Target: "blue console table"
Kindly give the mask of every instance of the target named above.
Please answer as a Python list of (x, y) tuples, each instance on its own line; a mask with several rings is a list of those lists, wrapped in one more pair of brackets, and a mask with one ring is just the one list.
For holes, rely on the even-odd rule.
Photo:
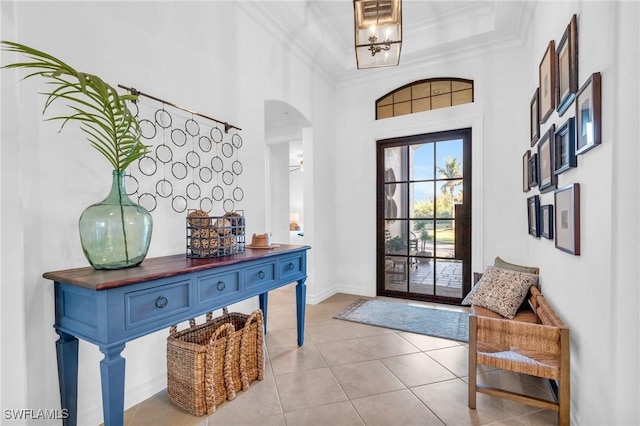
[(104, 421), (107, 426), (123, 426), (125, 377), (125, 360), (121, 355), (126, 342), (203, 314), (254, 296), (259, 296), (259, 304), (264, 314), (265, 333), (267, 322), (267, 301), (268, 291), (296, 281), (297, 325), (298, 345), (303, 346), (306, 293), (306, 254), (308, 246), (283, 245), (270, 249), (247, 249), (245, 253), (217, 258), (197, 259), (187, 258), (185, 254), (146, 259), (140, 266), (112, 271), (98, 270), (89, 267), (44, 273), (42, 277), (55, 281), (55, 329), (60, 338), (56, 342), (57, 363), (62, 407), (69, 413), (64, 425), (77, 425), (78, 353), (78, 339), (82, 339), (98, 346), (104, 357), (100, 364)]

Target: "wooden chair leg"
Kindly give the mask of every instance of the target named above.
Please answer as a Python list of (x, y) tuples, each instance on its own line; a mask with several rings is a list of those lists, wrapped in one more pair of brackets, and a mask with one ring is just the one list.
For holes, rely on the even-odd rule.
[(477, 356), (476, 352), (477, 318), (475, 315), (469, 315), (469, 348), (468, 371), (468, 405), (470, 409), (476, 409), (477, 376)]

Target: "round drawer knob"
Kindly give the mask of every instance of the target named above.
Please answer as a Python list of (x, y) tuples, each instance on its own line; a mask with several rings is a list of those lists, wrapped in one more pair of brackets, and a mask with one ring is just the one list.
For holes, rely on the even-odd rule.
[(156, 302), (155, 303), (158, 308), (163, 308), (167, 306), (168, 304), (168, 299), (166, 296), (162, 295), (160, 295), (156, 300)]
[(226, 283), (224, 281), (220, 281), (217, 283), (217, 287), (219, 291), (223, 291), (226, 287)]
[(260, 279), (264, 279), (266, 275), (264, 271), (259, 271), (258, 275)]
[(293, 263), (289, 263), (288, 268), (288, 270), (294, 270), (295, 266)]

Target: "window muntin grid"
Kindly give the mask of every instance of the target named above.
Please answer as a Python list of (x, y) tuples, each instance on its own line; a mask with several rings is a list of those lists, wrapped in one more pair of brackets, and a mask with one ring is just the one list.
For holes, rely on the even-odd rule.
[(376, 101), (376, 120), (449, 107), (474, 102), (474, 85), (473, 80), (450, 78), (434, 78), (414, 82), (399, 88), (387, 94)]

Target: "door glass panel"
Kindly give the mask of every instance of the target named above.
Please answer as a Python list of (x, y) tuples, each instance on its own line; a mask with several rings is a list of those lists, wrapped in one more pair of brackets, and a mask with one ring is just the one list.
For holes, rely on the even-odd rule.
[(407, 291), (407, 281), (408, 273), (406, 257), (396, 256), (385, 256), (384, 261), (384, 286), (385, 290), (398, 291)]
[(391, 255), (407, 255), (409, 243), (407, 236), (407, 220), (385, 220), (385, 253)]
[(408, 185), (406, 182), (401, 184), (390, 184), (385, 187), (385, 218), (389, 219), (400, 218), (405, 218), (408, 216), (407, 209)]
[(406, 154), (408, 147), (406, 146), (401, 146), (397, 147), (384, 148), (385, 182), (403, 181), (407, 181), (407, 169), (406, 164), (407, 158)]
[(400, 218), (399, 213), (398, 206), (396, 202), (393, 198), (388, 198), (385, 202), (385, 218)]
[(410, 194), (410, 209), (411, 207), (410, 217), (417, 218), (434, 218), (434, 187), (433, 182), (421, 182), (419, 183), (411, 183), (410, 186), (411, 189)]
[(453, 220), (438, 220), (436, 223), (436, 228), (434, 233), (435, 247), (435, 255), (440, 258), (453, 258), (455, 254), (455, 229)]
[(415, 181), (418, 180), (434, 179), (434, 151), (433, 144), (420, 144), (411, 146), (411, 156), (410, 161), (411, 165), (410, 174), (410, 179)]
[(456, 260), (438, 260), (436, 263), (436, 294), (447, 297), (462, 298), (462, 261)]
[(435, 215), (439, 218), (454, 218), (454, 205), (462, 202), (462, 180), (450, 180), (448, 181), (437, 181), (438, 193), (435, 198), (436, 202), (435, 208), (436, 212)]
[(451, 178), (462, 177), (463, 165), (463, 139), (456, 139), (458, 140), (453, 140), (438, 142), (436, 144), (436, 167), (438, 178)]
[(417, 263), (414, 271), (409, 275), (409, 292), (425, 295), (434, 295), (434, 278), (435, 276), (433, 267), (435, 259), (431, 258), (420, 257), (416, 259)]
[(412, 233), (412, 237), (415, 241), (415, 255), (419, 257), (433, 257), (434, 249), (434, 230), (435, 220), (411, 220), (410, 222)]

